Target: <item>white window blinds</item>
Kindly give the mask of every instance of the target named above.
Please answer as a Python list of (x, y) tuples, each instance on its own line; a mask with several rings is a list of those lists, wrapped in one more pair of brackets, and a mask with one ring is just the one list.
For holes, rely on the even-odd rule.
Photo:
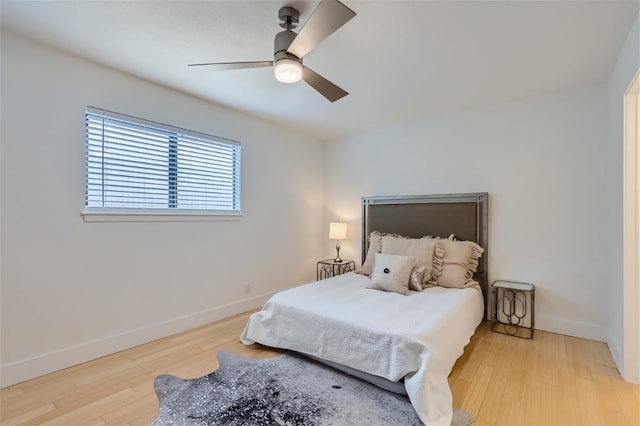
[(86, 108), (86, 169), (85, 208), (95, 211), (127, 211), (184, 213), (209, 211), (213, 214), (239, 214), (241, 194), (240, 185), (241, 145), (237, 142), (90, 107)]

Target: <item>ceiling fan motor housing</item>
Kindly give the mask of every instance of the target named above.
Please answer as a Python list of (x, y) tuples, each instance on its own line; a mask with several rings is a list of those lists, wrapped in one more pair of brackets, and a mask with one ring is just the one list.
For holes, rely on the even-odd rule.
[(302, 59), (288, 52), (287, 50), (291, 43), (295, 38), (297, 34), (294, 32), (289, 30), (285, 30), (276, 34), (274, 42), (274, 62), (284, 58), (295, 60), (302, 63)]
[(276, 63), (282, 59), (287, 59), (294, 60), (302, 64), (302, 59), (291, 53), (287, 52), (287, 50), (297, 35), (292, 29), (297, 27), (299, 23), (299, 13), (297, 9), (289, 6), (286, 6), (279, 9), (278, 15), (279, 21), (279, 25), (286, 30), (277, 33), (274, 42), (274, 63)]

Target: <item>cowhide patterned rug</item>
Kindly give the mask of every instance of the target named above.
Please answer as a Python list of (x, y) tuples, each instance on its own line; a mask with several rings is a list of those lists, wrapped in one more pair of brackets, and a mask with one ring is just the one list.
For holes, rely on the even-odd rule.
[[(240, 426), (263, 425), (297, 425), (302, 426), (343, 425), (423, 425), (406, 397), (391, 393), (361, 380), (291, 354), (284, 354), (277, 357), (261, 360), (249, 359), (227, 352), (217, 354), (220, 366), (217, 370), (201, 378), (185, 380), (169, 375), (161, 375), (156, 378), (154, 384), (160, 403), (159, 416), (151, 423), (158, 426), (179, 425), (219, 425)], [(473, 422), (473, 417), (464, 411), (455, 409), (453, 424), (467, 425)]]

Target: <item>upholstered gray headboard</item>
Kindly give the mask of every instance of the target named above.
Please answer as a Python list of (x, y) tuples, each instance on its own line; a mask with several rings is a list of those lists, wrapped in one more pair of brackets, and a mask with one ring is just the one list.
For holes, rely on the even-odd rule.
[(362, 237), (362, 261), (364, 262), (368, 247), (368, 236), (373, 231), (398, 234), (409, 237), (416, 238), (428, 235), (435, 237), (448, 237), (453, 233), (458, 240), (467, 240), (476, 242), (485, 249), (479, 265), (475, 278), (480, 284), (484, 294), (487, 307), (489, 309), (488, 288), (488, 193), (465, 193), (461, 194), (418, 195), (410, 196), (382, 196), (362, 197), (363, 232)]

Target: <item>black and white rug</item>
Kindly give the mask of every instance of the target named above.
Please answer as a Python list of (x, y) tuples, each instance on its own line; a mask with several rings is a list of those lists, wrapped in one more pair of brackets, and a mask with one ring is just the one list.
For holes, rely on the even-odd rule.
[[(155, 426), (180, 425), (217, 425), (240, 426), (263, 425), (297, 425), (301, 426), (348, 425), (423, 425), (407, 398), (388, 392), (361, 380), (316, 363), (311, 363), (300, 357), (289, 354), (262, 360), (249, 359), (227, 352), (217, 354), (220, 366), (217, 370), (201, 378), (186, 380), (167, 375), (158, 376), (153, 383), (160, 402), (159, 416), (151, 423)], [(454, 410), (454, 424), (471, 424), (473, 417), (461, 410)]]

